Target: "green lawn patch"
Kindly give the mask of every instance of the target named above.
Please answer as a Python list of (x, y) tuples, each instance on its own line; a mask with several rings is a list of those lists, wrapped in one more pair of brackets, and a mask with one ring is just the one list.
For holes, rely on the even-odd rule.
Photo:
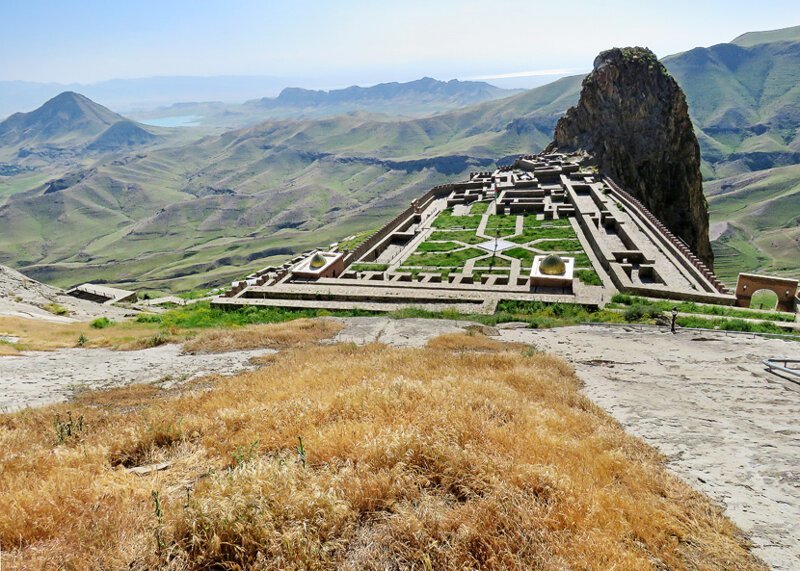
[(481, 215), (487, 212), (488, 209), (491, 202), (485, 201), (483, 202), (477, 202), (473, 203), (470, 209), (470, 215)]
[(460, 244), (455, 242), (435, 242), (428, 241), (420, 243), (415, 252), (445, 252), (464, 247)]
[(553, 252), (573, 252), (582, 251), (581, 243), (577, 240), (564, 239), (566, 240), (551, 240), (535, 243), (531, 247), (544, 251)]
[(525, 248), (521, 247), (516, 247), (503, 251), (503, 254), (514, 258), (521, 259), (523, 267), (527, 266), (529, 269), (532, 265), (533, 259), (537, 254)]
[(473, 245), (483, 243), (487, 239), (477, 236), (473, 230), (438, 230), (433, 232), (429, 238), (430, 241), (446, 241), (455, 240), (466, 244)]
[(586, 285), (595, 286), (603, 286), (602, 281), (597, 273), (593, 270), (580, 269), (575, 271), (575, 275), (580, 281)]
[(490, 215), (485, 230), (485, 234), (492, 236), (503, 236), (513, 233), (516, 229), (517, 215)]
[(358, 272), (365, 271), (376, 271), (380, 272), (388, 270), (389, 264), (372, 263), (362, 262), (352, 264), (346, 269)]
[(508, 276), (510, 275), (509, 271), (501, 268), (502, 269), (482, 270), (472, 271), (472, 276), (475, 281), (479, 280), (481, 276), (488, 275), (493, 275)]
[(592, 269), (593, 267), (591, 262), (588, 256), (584, 253), (576, 253), (578, 254), (573, 254), (569, 257), (574, 257), (575, 263), (575, 268), (581, 268)]
[(454, 216), (452, 209), (446, 209), (439, 214), (432, 224), (433, 227), (438, 228), (468, 228), (477, 229), (481, 221), (482, 216), (478, 215)]
[(407, 266), (436, 267), (462, 267), (467, 260), (486, 254), (485, 251), (474, 248), (465, 248), (467, 249), (440, 253), (428, 253), (412, 254), (403, 264)]
[(500, 257), (496, 257), (493, 259), (490, 257), (485, 259), (477, 261), (474, 267), (477, 268), (481, 268), (510, 267), (511, 261)]
[(571, 226), (569, 219), (565, 218), (546, 220), (537, 220), (536, 214), (524, 214), (523, 225), (525, 227), (534, 227), (549, 226), (558, 227)]
[(411, 274), (413, 280), (416, 280), (420, 273), (431, 274), (440, 274), (443, 280), (448, 278), (452, 270), (447, 269), (425, 268), (415, 268), (402, 266), (398, 268), (398, 271), (405, 273)]
[(541, 239), (576, 239), (575, 231), (569, 226), (554, 227), (550, 226), (548, 227), (540, 227), (524, 228), (522, 234), (509, 238), (509, 241), (520, 244), (526, 244), (534, 240)]

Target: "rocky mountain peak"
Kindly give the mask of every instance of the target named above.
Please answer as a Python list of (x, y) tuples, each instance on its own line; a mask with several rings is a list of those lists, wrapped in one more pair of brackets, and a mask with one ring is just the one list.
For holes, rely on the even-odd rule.
[(83, 95), (73, 92), (64, 92), (49, 100), (36, 110), (26, 113), (17, 113), (0, 123), (0, 145), (8, 145), (22, 142), (29, 143), (36, 140), (61, 138), (66, 139), (75, 139), (95, 136), (115, 123), (126, 119)]
[(595, 59), (593, 71), (584, 79), (579, 103), (573, 107), (558, 121), (550, 148), (564, 151), (583, 150), (591, 155), (599, 168), (642, 202), (677, 235), (710, 267), (714, 262), (709, 240), (707, 203), (703, 194), (699, 147), (689, 115), (685, 95), (677, 83), (648, 48), (613, 48), (603, 52)]

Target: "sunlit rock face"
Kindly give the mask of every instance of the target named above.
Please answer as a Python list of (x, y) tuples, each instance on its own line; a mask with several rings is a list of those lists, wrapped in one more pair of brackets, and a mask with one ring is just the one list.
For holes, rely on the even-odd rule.
[(569, 151), (582, 150), (590, 154), (600, 170), (637, 198), (674, 233), (685, 241), (694, 252), (710, 267), (714, 262), (708, 234), (708, 210), (702, 187), (699, 146), (692, 126), (684, 93), (650, 49), (636, 48), (615, 48), (601, 53), (594, 62), (594, 69), (583, 82), (580, 101), (559, 120), (549, 150)]

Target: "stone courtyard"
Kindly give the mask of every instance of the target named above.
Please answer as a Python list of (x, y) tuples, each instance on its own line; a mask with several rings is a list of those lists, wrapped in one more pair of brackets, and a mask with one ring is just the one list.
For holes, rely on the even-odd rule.
[[(707, 267), (637, 201), (609, 179), (582, 165), (580, 155), (552, 154), (520, 157), (513, 165), (488, 172), (475, 172), (465, 181), (433, 188), (380, 230), (352, 249), (340, 248), (338, 244), (295, 257), (279, 267), (268, 267), (239, 282), (234, 282), (230, 291), (214, 300), (216, 306), (265, 305), (296, 308), (355, 309), (386, 311), (412, 306), (433, 311), (447, 309), (468, 313), (493, 313), (500, 299), (576, 303), (599, 308), (618, 292), (655, 297), (732, 305), (735, 301)], [(562, 260), (570, 275), (540, 275), (538, 261), (547, 257)]]

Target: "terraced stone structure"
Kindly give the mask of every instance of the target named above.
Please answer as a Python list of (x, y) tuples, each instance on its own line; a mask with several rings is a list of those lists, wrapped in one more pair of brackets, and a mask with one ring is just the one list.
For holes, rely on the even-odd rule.
[[(340, 251), (342, 272), (315, 276), (307, 272), (312, 260), (335, 256), (339, 246), (305, 253), (278, 267), (268, 267), (233, 285), (230, 291), (214, 300), (216, 306), (268, 305), (297, 308), (356, 309), (388, 311), (411, 306), (431, 310), (451, 309), (468, 313), (493, 313), (499, 300), (531, 300), (603, 306), (617, 292), (656, 297), (732, 305), (735, 301), (704, 264), (637, 201), (607, 177), (581, 166), (586, 156), (554, 153), (522, 156), (512, 165), (492, 171), (471, 173), (469, 180), (432, 188), (392, 221), (350, 251)], [(549, 280), (535, 267), (550, 254), (557, 254), (569, 269), (570, 278)]]

